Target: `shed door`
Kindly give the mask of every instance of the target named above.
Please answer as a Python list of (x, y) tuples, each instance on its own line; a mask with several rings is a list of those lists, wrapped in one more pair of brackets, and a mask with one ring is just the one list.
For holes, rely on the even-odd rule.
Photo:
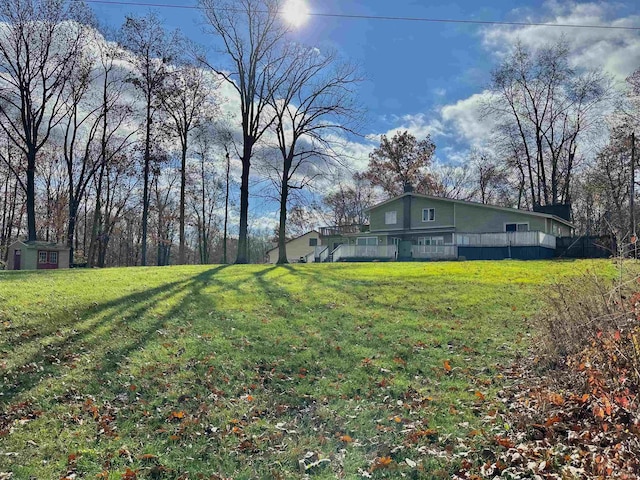
[(21, 250), (15, 250), (14, 253), (14, 270), (21, 270)]

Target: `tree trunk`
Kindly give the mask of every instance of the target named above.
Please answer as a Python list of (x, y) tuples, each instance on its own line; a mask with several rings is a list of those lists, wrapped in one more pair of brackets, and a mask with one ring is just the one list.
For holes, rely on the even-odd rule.
[(181, 179), (179, 223), (179, 244), (178, 263), (182, 265), (185, 264), (185, 222), (185, 209), (186, 171), (187, 149), (187, 139), (186, 136), (183, 140), (182, 149), (181, 174)]
[(77, 215), (79, 203), (73, 196), (73, 194), (70, 190), (69, 211), (69, 215), (67, 233), (67, 245), (69, 248), (69, 262), (72, 267), (74, 263), (74, 256), (75, 252), (74, 241), (75, 232), (77, 220)]
[(238, 248), (236, 264), (245, 264), (249, 263), (248, 252), (248, 244), (247, 240), (248, 232), (248, 217), (249, 195), (249, 177), (250, 169), (251, 149), (245, 141), (245, 145), (242, 160), (242, 169), (240, 193), (241, 193), (240, 204), (240, 214), (239, 229)]
[(37, 239), (35, 203), (35, 182), (36, 160), (36, 152), (34, 148), (29, 148), (27, 155), (27, 168), (26, 175), (27, 179), (26, 192), (27, 222), (27, 241), (36, 241)]
[(142, 238), (141, 265), (146, 267), (147, 261), (147, 237), (148, 221), (149, 199), (149, 181), (150, 161), (151, 109), (150, 100), (147, 99), (146, 131), (144, 160), (144, 175), (143, 198), (142, 231)]
[(224, 232), (223, 237), (223, 259), (222, 264), (228, 264), (227, 251), (228, 222), (229, 198), (229, 189), (230, 167), (230, 157), (228, 151), (226, 153), (226, 182), (225, 205)]
[(279, 254), (277, 264), (285, 264), (289, 263), (287, 258), (286, 247), (286, 231), (287, 209), (287, 205), (289, 189), (288, 180), (289, 182), (289, 173), (291, 165), (291, 160), (287, 159), (284, 163), (280, 196), (280, 213), (278, 243)]

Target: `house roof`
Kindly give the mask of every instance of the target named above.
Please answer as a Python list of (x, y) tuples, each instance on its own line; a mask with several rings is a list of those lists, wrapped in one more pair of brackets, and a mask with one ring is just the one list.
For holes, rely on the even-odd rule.
[[(320, 233), (316, 230), (312, 230), (303, 234), (293, 238), (284, 243), (289, 245), (289, 243), (304, 237), (312, 233), (316, 233), (319, 237)], [(266, 252), (268, 254), (278, 249), (280, 247), (276, 246), (275, 247), (271, 249)]]
[(42, 241), (23, 241), (19, 240), (14, 242), (11, 246), (18, 244), (22, 245), (29, 249), (41, 249), (61, 251), (67, 250), (70, 248), (65, 245), (54, 243)]
[(543, 213), (533, 212), (526, 210), (522, 210), (508, 207), (504, 207), (476, 202), (467, 201), (447, 198), (428, 195), (415, 193), (416, 192), (408, 192), (375, 205), (365, 210), (367, 212), (376, 209), (406, 196), (412, 196), (434, 200), (451, 202), (452, 203), (468, 205), (509, 212), (513, 212), (537, 217), (553, 219), (572, 228), (575, 226), (570, 222), (557, 216)]

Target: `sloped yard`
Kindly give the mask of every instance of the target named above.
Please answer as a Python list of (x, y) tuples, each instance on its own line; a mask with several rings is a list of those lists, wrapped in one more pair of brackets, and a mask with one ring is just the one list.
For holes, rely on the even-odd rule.
[(467, 438), (471, 449), (486, 404), (507, 381), (501, 372), (528, 346), (534, 318), (554, 282), (565, 281), (591, 268), (613, 275), (615, 267), (609, 262), (511, 262), (505, 261), (408, 264), (316, 264), (293, 266), (214, 266), (0, 274), (0, 479), (55, 478), (236, 478), (400, 478), (449, 478), (460, 466), (458, 438)]

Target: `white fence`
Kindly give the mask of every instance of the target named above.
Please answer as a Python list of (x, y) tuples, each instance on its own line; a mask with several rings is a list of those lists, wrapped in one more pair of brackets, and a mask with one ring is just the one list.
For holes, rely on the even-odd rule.
[(479, 234), (459, 233), (455, 234), (455, 244), (458, 246), (483, 247), (525, 246), (542, 246), (553, 249), (556, 249), (556, 237), (539, 231), (531, 231), (527, 232), (483, 233)]
[(397, 247), (394, 245), (383, 246), (363, 245), (340, 245), (332, 252), (333, 258), (333, 262), (336, 262), (346, 258), (373, 258), (396, 259), (397, 255)]
[(453, 245), (412, 245), (412, 258), (425, 259), (456, 259), (458, 256), (458, 251), (457, 246)]

